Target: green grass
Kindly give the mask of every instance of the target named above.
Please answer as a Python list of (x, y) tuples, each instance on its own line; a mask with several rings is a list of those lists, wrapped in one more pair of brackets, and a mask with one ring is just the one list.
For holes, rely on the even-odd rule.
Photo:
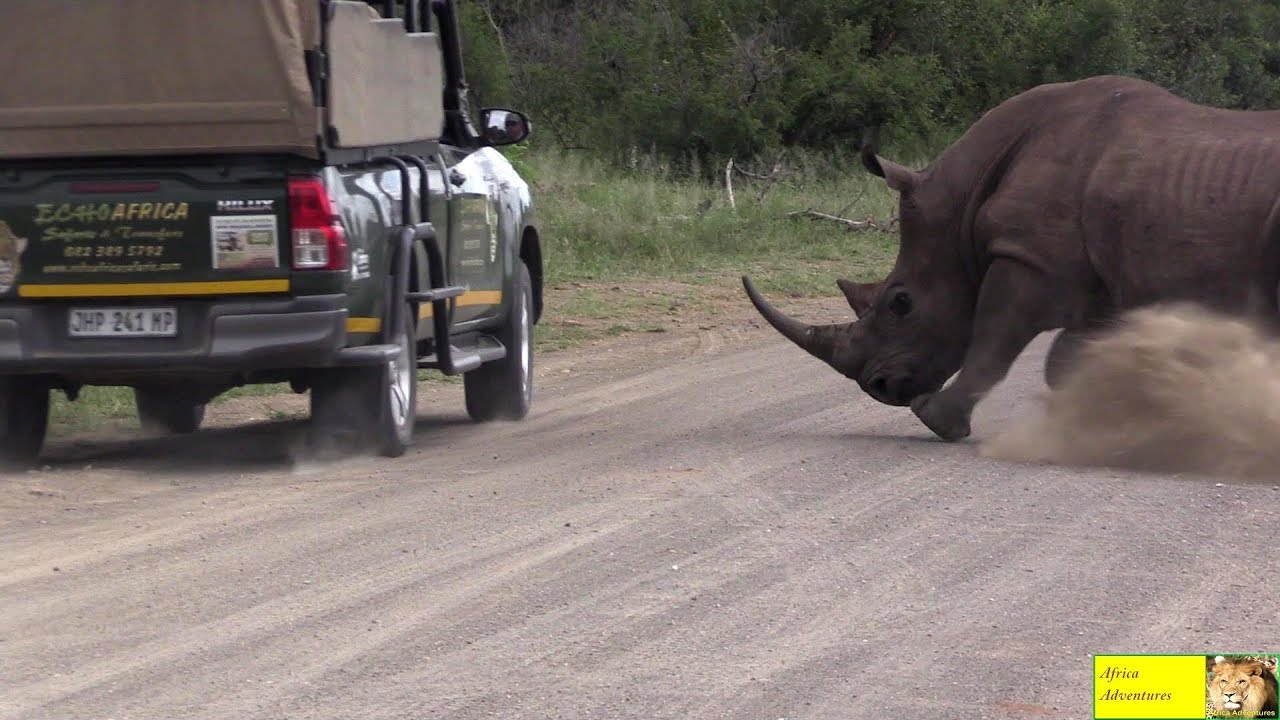
[[(136, 410), (132, 389), (124, 387), (102, 387), (95, 386), (83, 388), (77, 400), (73, 402), (67, 400), (64, 394), (59, 391), (53, 392), (50, 410), (50, 424), (74, 428), (87, 427), (105, 418), (120, 423), (130, 421), (137, 427)], [(251, 385), (231, 389), (214, 400), (214, 404), (238, 397), (259, 396), (271, 396), (291, 392), (289, 384), (275, 384)]]
[[(699, 285), (737, 285), (739, 276), (748, 273), (763, 292), (808, 296), (834, 296), (836, 276), (865, 281), (885, 277), (898, 251), (896, 232), (852, 231), (841, 224), (798, 214), (810, 210), (853, 220), (884, 222), (896, 214), (896, 195), (863, 169), (857, 158), (797, 157), (779, 180), (770, 184), (733, 173), (734, 206), (730, 205), (722, 173), (716, 183), (674, 178), (661, 163), (638, 161), (629, 169), (610, 168), (581, 155), (520, 151), (518, 165), (531, 184), (542, 234), (548, 286), (575, 282), (590, 286), (566, 294), (557, 315), (584, 320), (578, 325), (554, 321), (540, 325), (535, 337), (537, 352), (568, 350), (588, 340), (634, 332), (662, 332), (664, 316), (683, 306), (700, 307)], [(70, 428), (88, 427), (106, 418), (116, 424), (138, 424), (131, 389), (88, 386), (74, 404), (55, 392), (50, 422)], [(638, 283), (658, 280), (680, 281), (682, 289), (640, 294), (601, 289), (598, 284), (612, 281)], [(290, 393), (287, 383), (236, 388), (214, 400), (214, 404), (239, 397)], [(462, 379), (424, 370), (418, 376), (428, 382), (457, 383)]]
[(543, 228), (544, 253), (549, 281), (666, 278), (718, 283), (746, 272), (761, 278), (760, 287), (810, 294), (834, 293), (832, 272), (861, 281), (881, 278), (892, 265), (897, 243), (895, 234), (875, 231), (853, 231), (838, 223), (797, 214), (810, 210), (855, 220), (885, 221), (896, 213), (896, 195), (863, 169), (858, 160), (804, 160), (764, 192), (765, 182), (733, 174), (735, 204), (731, 206), (723, 179), (715, 183), (670, 178), (661, 165), (643, 164), (623, 172), (573, 154), (531, 156), (536, 205)]
[(597, 333), (592, 328), (557, 324), (543, 324), (535, 332), (535, 353), (551, 351), (552, 352), (568, 350), (596, 337)]

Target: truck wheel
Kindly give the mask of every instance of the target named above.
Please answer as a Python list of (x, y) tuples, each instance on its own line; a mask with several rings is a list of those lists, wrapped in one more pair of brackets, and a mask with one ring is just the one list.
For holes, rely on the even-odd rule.
[(411, 443), (416, 419), (417, 363), (414, 312), (407, 312), (404, 326), (394, 340), (400, 351), (394, 359), (378, 366), (351, 368), (335, 368), (318, 372), (311, 385), (312, 445), (322, 447), (336, 445), (343, 450), (353, 450), (367, 446), (374, 446), (380, 455), (390, 457), (402, 456)]
[(176, 434), (192, 434), (199, 428), (204, 418), (206, 406), (204, 403), (197, 403), (167, 394), (160, 390), (149, 388), (134, 388), (135, 402), (140, 422), (144, 429), (152, 431), (161, 431)]
[(397, 457), (403, 454), (411, 443), (416, 421), (417, 370), (416, 333), (416, 308), (410, 306), (404, 315), (405, 323), (395, 340), (399, 350), (396, 357), (376, 368), (378, 390), (369, 399), (369, 403), (376, 403), (376, 410), (370, 414), (375, 416), (376, 440), (380, 454), (387, 457)]
[(0, 378), (0, 467), (12, 470), (23, 470), (32, 467), (38, 459), (47, 432), (49, 405), (49, 387), (38, 377), (7, 376)]
[(531, 405), (533, 386), (533, 348), (532, 285), (527, 267), (521, 260), (516, 267), (513, 304), (498, 337), (507, 349), (507, 355), (501, 360), (491, 362), (464, 374), (464, 389), (467, 412), (473, 420), (484, 422), (495, 420), (520, 420), (528, 414)]

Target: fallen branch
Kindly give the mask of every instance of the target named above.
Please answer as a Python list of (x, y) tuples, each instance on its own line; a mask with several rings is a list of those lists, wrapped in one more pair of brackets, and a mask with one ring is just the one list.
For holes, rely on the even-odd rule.
[(871, 220), (859, 221), (828, 214), (810, 209), (788, 213), (788, 217), (804, 216), (833, 222), (843, 225), (852, 230), (869, 230), (886, 231), (892, 228), (897, 222), (896, 216), (884, 222), (878, 222)]
[(864, 184), (859, 194), (855, 197), (853, 201), (843, 208), (841, 210), (837, 215), (842, 216), (859, 203), (864, 195), (865, 195), (870, 184)]

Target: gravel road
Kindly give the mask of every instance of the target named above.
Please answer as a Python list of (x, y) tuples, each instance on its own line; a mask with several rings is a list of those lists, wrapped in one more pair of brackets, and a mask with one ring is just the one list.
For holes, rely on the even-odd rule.
[(535, 718), (611, 719), (1090, 718), (1091, 653), (1280, 652), (1280, 492), (1273, 484), (996, 462), (979, 456), (977, 443), (1031, 412), (1047, 338), (1039, 340), (975, 416), (973, 439), (952, 445), (936, 441), (908, 410), (877, 405), (850, 383), (747, 316), (712, 330), (632, 337), (541, 358), (534, 413), (523, 423), (476, 426), (465, 419), (460, 385), (424, 384), (417, 443), (404, 458), (313, 463), (293, 457), (300, 421), (259, 422), (211, 429), (182, 439), (105, 438), (53, 446), (45, 470), (0, 479), (0, 717), (36, 720)]

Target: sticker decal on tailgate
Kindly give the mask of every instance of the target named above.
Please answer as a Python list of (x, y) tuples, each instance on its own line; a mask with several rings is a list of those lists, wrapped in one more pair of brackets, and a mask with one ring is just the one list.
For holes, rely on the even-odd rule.
[(10, 292), (21, 270), (21, 256), (27, 245), (27, 239), (19, 236), (14, 233), (7, 223), (0, 221), (0, 294)]
[(33, 206), (34, 213), (28, 219), (12, 215), (7, 218), (35, 233), (26, 268), (32, 274), (45, 276), (85, 274), (158, 273), (185, 269), (184, 247), (179, 241), (185, 237), (191, 214), (191, 203), (178, 201), (149, 202), (38, 203)]
[(232, 215), (228, 216), (214, 216), (210, 218), (213, 258), (213, 269), (239, 269), (274, 268), (279, 266), (277, 219), (275, 215)]

